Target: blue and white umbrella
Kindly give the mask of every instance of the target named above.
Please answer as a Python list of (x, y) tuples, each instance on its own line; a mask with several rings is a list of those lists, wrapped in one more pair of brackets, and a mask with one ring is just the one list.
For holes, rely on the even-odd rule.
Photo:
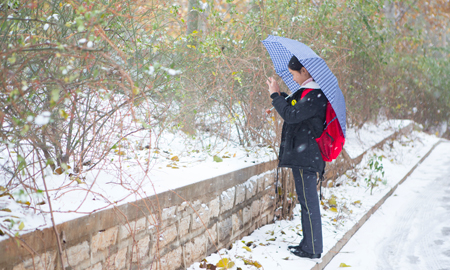
[(335, 111), (344, 135), (346, 134), (346, 109), (345, 100), (341, 90), (340, 90), (337, 79), (328, 67), (324, 60), (317, 55), (313, 50), (301, 42), (282, 37), (269, 35), (269, 37), (262, 41), (268, 52), (273, 62), (277, 74), (281, 77), (292, 93), (294, 93), (302, 87), (294, 81), (292, 75), (288, 69), (288, 64), (293, 55), (295, 55), (302, 65), (306, 68), (313, 78), (319, 85)]

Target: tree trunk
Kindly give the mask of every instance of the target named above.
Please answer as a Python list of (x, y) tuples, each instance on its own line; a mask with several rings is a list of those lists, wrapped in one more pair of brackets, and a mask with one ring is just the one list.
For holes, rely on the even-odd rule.
[[(395, 35), (396, 29), (396, 24), (395, 19), (396, 21), (395, 12), (395, 6), (393, 1), (389, 0), (385, 0), (384, 9), (384, 13), (387, 20), (387, 30), (390, 35)], [(388, 47), (388, 51), (392, 53), (394, 49), (391, 43)], [(389, 37), (389, 41), (391, 41), (390, 39)]]
[(199, 15), (198, 11), (199, 7), (199, 0), (189, 0), (188, 5), (188, 9), (187, 26), (187, 30), (186, 34), (189, 35), (193, 33), (193, 32), (197, 30), (198, 32), (198, 21)]

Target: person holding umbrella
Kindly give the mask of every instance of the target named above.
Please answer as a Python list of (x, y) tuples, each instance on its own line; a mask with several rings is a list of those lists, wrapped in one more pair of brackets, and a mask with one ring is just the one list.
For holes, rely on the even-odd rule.
[[(313, 134), (319, 134), (323, 132), (327, 99), (317, 84), (306, 69), (294, 55), (289, 62), (288, 67), (294, 81), (302, 87), (286, 100), (287, 94), (280, 92), (278, 82), (270, 77), (267, 82), (273, 105), (284, 121), (279, 156), (279, 167), (288, 167), (292, 168), (297, 194), (301, 207), (301, 212), (303, 239), (298, 246), (290, 246), (290, 252), (297, 256), (315, 259), (320, 258), (323, 251), (321, 218), (319, 201), (316, 187), (318, 176), (324, 173), (325, 164)], [(306, 89), (313, 89), (302, 98), (302, 92)]]
[(317, 180), (323, 176), (325, 167), (325, 162), (317, 141), (326, 127), (328, 104), (336, 117), (329, 123), (338, 120), (334, 124), (344, 137), (346, 129), (346, 113), (345, 100), (336, 79), (324, 61), (310, 48), (301, 42), (287, 38), (269, 35), (263, 42), (272, 60), (277, 74), (281, 77), (292, 93), (290, 96), (280, 91), (277, 81), (271, 77), (267, 81), (272, 104), (284, 121), (279, 152), (279, 167), (288, 167), (292, 169), (298, 199), (301, 206), (301, 215), (303, 238), (297, 246), (289, 246), (290, 252), (299, 257), (315, 259), (319, 259), (323, 250), (322, 228), (319, 199), (317, 192)]

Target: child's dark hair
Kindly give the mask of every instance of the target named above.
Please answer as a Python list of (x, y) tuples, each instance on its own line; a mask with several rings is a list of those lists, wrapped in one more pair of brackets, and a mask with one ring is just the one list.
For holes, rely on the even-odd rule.
[(295, 55), (293, 55), (288, 64), (288, 68), (292, 70), (300, 71), (303, 66), (299, 61)]

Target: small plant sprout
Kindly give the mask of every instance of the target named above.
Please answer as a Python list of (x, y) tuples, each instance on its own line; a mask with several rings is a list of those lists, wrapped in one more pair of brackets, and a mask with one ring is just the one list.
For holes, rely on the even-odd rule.
[(365, 178), (365, 182), (367, 183), (368, 188), (370, 188), (370, 194), (371, 196), (374, 188), (374, 187), (378, 186), (378, 182), (382, 181), (385, 185), (387, 183), (384, 179), (384, 175), (385, 173), (382, 162), (383, 156), (378, 156), (375, 154), (369, 159), (368, 166), (370, 170), (368, 177)]

